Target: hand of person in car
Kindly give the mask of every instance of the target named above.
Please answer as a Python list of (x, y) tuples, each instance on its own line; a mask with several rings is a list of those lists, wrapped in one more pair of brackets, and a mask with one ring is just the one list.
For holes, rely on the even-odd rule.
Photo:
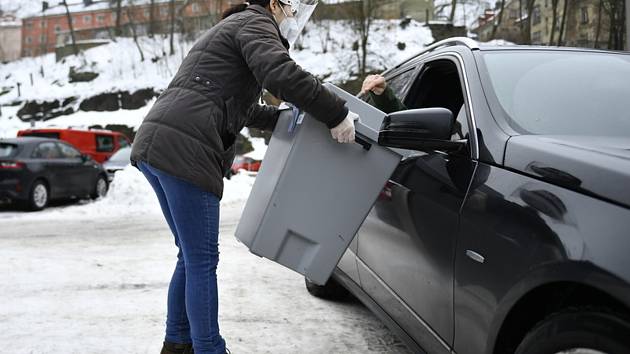
[(345, 119), (338, 125), (331, 130), (332, 137), (340, 143), (353, 143), (355, 140), (355, 130), (354, 121), (359, 119), (359, 115), (353, 112), (349, 111)]
[(364, 94), (370, 91), (377, 95), (382, 95), (387, 87), (387, 83), (384, 77), (380, 75), (368, 75), (364, 81), (362, 87), (360, 94)]

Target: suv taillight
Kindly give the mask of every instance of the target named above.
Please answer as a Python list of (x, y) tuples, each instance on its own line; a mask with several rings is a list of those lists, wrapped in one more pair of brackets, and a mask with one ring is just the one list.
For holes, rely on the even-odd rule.
[(24, 163), (17, 161), (3, 161), (1, 162), (0, 163), (0, 169), (9, 169), (14, 170), (21, 169), (25, 166)]

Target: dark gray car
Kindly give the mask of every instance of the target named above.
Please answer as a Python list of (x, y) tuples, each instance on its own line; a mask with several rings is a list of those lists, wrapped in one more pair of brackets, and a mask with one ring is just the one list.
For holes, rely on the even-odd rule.
[(101, 165), (69, 144), (56, 139), (29, 137), (20, 137), (8, 139), (0, 139), (0, 200), (7, 200), (20, 203), (32, 210), (42, 210), (53, 199), (90, 197), (97, 198), (105, 196), (108, 189), (107, 175)]
[[(417, 110), (392, 113), (385, 119), (378, 143), (403, 150), (405, 157), (391, 177), (328, 284), (323, 288), (306, 281), (311, 294), (327, 297), (339, 294), (339, 283), (364, 302), (416, 352), (439, 353), (630, 353), (630, 54), (591, 50), (524, 47), (483, 47), (468, 39), (454, 39), (434, 44), (418, 56), (385, 73), (391, 87), (407, 107)], [(437, 120), (430, 107), (450, 110), (450, 119)]]

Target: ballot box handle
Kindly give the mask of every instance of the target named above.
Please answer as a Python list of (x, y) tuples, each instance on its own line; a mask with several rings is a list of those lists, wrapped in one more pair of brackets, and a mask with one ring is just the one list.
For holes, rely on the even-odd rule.
[(372, 143), (368, 141), (368, 139), (363, 135), (357, 132), (355, 134), (355, 142), (363, 147), (364, 150), (368, 151), (371, 149), (372, 145)]

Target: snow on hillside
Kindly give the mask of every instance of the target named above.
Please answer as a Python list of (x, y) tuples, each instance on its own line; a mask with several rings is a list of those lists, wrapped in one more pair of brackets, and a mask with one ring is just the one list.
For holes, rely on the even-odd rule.
[[(10, 102), (32, 100), (42, 101), (78, 97), (77, 104), (84, 98), (88, 98), (102, 93), (123, 90), (132, 92), (144, 88), (165, 89), (176, 72), (184, 57), (194, 43), (176, 39), (175, 56), (163, 55), (169, 52), (169, 41), (167, 37), (158, 36), (152, 39), (145, 37), (140, 38), (140, 45), (144, 51), (145, 61), (141, 63), (139, 51), (131, 38), (120, 38), (115, 42), (87, 50), (79, 56), (73, 56), (56, 63), (54, 54), (31, 58), (26, 58), (0, 66), (1, 87), (13, 87), (10, 92), (0, 97), (0, 105), (4, 105), (0, 119), (0, 137), (15, 136), (16, 131), (30, 125), (17, 119), (16, 114), (20, 106), (7, 106)], [(357, 70), (357, 55), (351, 48), (357, 36), (353, 34), (349, 23), (340, 21), (323, 21), (309, 24), (299, 43), (302, 50), (292, 50), (292, 56), (301, 66), (313, 74), (330, 82), (339, 83), (350, 79)], [(374, 70), (382, 70), (416, 53), (433, 40), (430, 30), (414, 20), (404, 30), (400, 25), (400, 21), (375, 21), (370, 40), (368, 66)], [(134, 127), (140, 124), (151, 103), (140, 110), (111, 112), (81, 112), (38, 123), (38, 127), (47, 126), (126, 124)], [(69, 83), (69, 71), (71, 66), (100, 74), (92, 82)], [(18, 97), (17, 83), (21, 84), (21, 96)]]

